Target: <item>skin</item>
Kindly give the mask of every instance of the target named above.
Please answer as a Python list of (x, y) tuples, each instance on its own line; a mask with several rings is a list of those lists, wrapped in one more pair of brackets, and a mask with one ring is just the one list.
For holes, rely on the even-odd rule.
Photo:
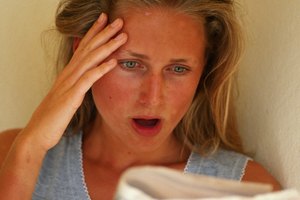
[[(146, 15), (140, 11), (132, 13), (129, 17), (123, 16), (126, 22), (122, 30), (130, 36), (128, 42), (110, 57), (117, 59), (119, 65), (93, 85), (92, 90), (95, 103), (99, 113), (92, 129), (93, 135), (103, 141), (99, 150), (101, 152), (105, 151), (112, 152), (117, 151), (113, 155), (119, 154), (120, 149), (129, 153), (133, 154), (135, 162), (144, 162), (145, 155), (159, 158), (161, 154), (165, 154), (172, 149), (182, 149), (171, 132), (186, 112), (192, 102), (204, 65), (204, 51), (205, 45), (203, 27), (199, 28), (198, 24), (188, 16), (181, 14), (177, 15), (170, 11), (154, 11), (151, 16)], [(144, 118), (148, 119), (159, 118), (161, 122), (161, 129), (145, 135), (132, 127), (132, 119), (137, 118)], [(182, 30), (180, 34), (172, 34), (179, 29)], [(135, 66), (129, 68), (128, 62)], [(143, 25), (139, 23), (139, 19), (143, 21)], [(170, 24), (167, 26), (162, 26), (162, 24)]]
[[(187, 110), (192, 100), (204, 66), (204, 52), (205, 44), (204, 29), (192, 17), (170, 10), (160, 9), (131, 12), (121, 16), (126, 23), (119, 19), (115, 21), (115, 26), (106, 26), (107, 18), (103, 14), (82, 40), (77, 40), (74, 45), (74, 55), (72, 59), (58, 78), (48, 95), (43, 101), (34, 114), (28, 125), (23, 130), (12, 130), (0, 135), (0, 161), (1, 165), (0, 178), (0, 192), (2, 197), (6, 199), (30, 199), (42, 161), (48, 149), (57, 144), (72, 116), (81, 103), (86, 91), (91, 87), (96, 106), (99, 112), (95, 120), (88, 129), (84, 130), (83, 149), (83, 160), (85, 179), (90, 195), (92, 199), (111, 199), (120, 175), (124, 170), (131, 166), (150, 164), (164, 166), (180, 170), (185, 166), (189, 153), (173, 136), (172, 131)], [(258, 164), (251, 161), (247, 166), (243, 180), (270, 183), (278, 189), (279, 186), (273, 177)], [(136, 129), (133, 125), (133, 118), (159, 118), (161, 123), (160, 129), (151, 130), (146, 136), (140, 129)], [(132, 68), (128, 68), (128, 61), (134, 61), (139, 63)], [(120, 40), (113, 39), (118, 33)], [(182, 72), (183, 67), (189, 70)]]
[[(9, 142), (9, 148), (1, 148), (0, 159), (1, 159), (0, 182), (0, 190), (1, 198), (6, 199), (31, 199), (43, 159), (48, 150), (57, 144), (62, 136), (70, 120), (82, 102), (85, 94), (97, 80), (99, 80), (102, 76), (115, 67), (117, 63), (115, 59), (107, 60), (107, 57), (115, 51), (127, 41), (127, 34), (123, 33), (118, 33), (122, 27), (122, 24), (107, 25), (107, 15), (101, 15), (81, 41), (71, 60), (62, 72), (57, 78), (52, 88), (33, 114), (28, 124), (21, 131), (10, 131), (1, 135), (0, 142), (7, 147)], [(15, 132), (19, 132), (16, 136)]]
[[(192, 102), (204, 65), (204, 51), (205, 47), (204, 28), (190, 17), (182, 14), (177, 14), (172, 11), (165, 11), (150, 10), (146, 16), (141, 10), (122, 16), (125, 22), (123, 29), (129, 36), (128, 42), (110, 57), (117, 59), (119, 65), (95, 83), (92, 88), (93, 98), (99, 113), (94, 124), (85, 140), (84, 150), (87, 156), (84, 164), (92, 169), (91, 163), (99, 163), (94, 168), (101, 167), (114, 170), (118, 174), (131, 166), (136, 165), (150, 164), (171, 166), (186, 161), (189, 155), (186, 151), (182, 157), (178, 157), (184, 147), (175, 139), (172, 131), (183, 116)], [(146, 136), (132, 128), (132, 118), (159, 118), (161, 122), (161, 129)], [(95, 175), (87, 172), (86, 177), (89, 182), (100, 182), (99, 178), (93, 181)], [(106, 173), (99, 172), (99, 177), (104, 177), (109, 174), (113, 177), (113, 172), (102, 170)], [(133, 68), (127, 68), (128, 61), (135, 63)], [(89, 190), (92, 195), (97, 196), (96, 191)], [(174, 34), (178, 29), (182, 30), (180, 34)], [(138, 21), (143, 20), (143, 25)]]

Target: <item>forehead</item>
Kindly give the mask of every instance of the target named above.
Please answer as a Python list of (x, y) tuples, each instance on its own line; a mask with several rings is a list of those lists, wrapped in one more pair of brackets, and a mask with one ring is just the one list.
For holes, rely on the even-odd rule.
[[(129, 29), (134, 27), (139, 28), (143, 30), (147, 30), (152, 29), (151, 34), (159, 33), (163, 33), (165, 31), (177, 31), (172, 34), (180, 34), (185, 36), (193, 36), (196, 34), (199, 36), (204, 36), (204, 28), (203, 23), (201, 17), (197, 18), (193, 16), (183, 13), (171, 8), (160, 7), (146, 8), (134, 8), (134, 7), (120, 13), (123, 13), (119, 16), (125, 20), (125, 24), (124, 28), (128, 31), (132, 31)], [(187, 35), (183, 35), (184, 34), (189, 34)]]
[(171, 54), (183, 54), (192, 56), (195, 55), (201, 56), (204, 54), (205, 44), (204, 26), (201, 20), (189, 15), (177, 11), (173, 9), (165, 8), (145, 8), (141, 9), (128, 9), (119, 16), (124, 19), (124, 26), (122, 31), (126, 32), (129, 36), (128, 41), (124, 47), (125, 48), (137, 48), (133, 50), (143, 53), (154, 53), (158, 51), (167, 51)]

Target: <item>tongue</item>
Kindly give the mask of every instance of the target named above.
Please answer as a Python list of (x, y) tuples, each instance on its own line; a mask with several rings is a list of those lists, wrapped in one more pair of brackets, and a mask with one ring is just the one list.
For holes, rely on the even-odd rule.
[(154, 126), (158, 123), (158, 119), (152, 119), (148, 120), (144, 119), (135, 119), (135, 122), (141, 126), (149, 127), (153, 127)]

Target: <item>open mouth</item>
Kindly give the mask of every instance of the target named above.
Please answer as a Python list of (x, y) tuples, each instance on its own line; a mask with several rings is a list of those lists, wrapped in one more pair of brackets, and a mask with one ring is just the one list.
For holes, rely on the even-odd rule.
[(157, 119), (133, 119), (135, 123), (139, 126), (147, 128), (152, 128), (159, 124), (159, 121), (161, 120)]
[(134, 129), (139, 135), (146, 136), (148, 137), (158, 135), (162, 127), (162, 120), (158, 118), (133, 118), (132, 123), (133, 121), (132, 125)]

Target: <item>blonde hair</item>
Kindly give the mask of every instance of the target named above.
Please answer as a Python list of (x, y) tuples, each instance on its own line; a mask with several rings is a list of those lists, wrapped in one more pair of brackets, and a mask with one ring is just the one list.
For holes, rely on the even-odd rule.
[[(73, 37), (83, 37), (94, 22), (102, 12), (106, 12), (111, 19), (115, 14), (117, 17), (119, 9), (129, 10), (135, 6), (140, 8), (151, 7), (167, 7), (192, 16), (204, 23), (207, 43), (206, 52), (206, 63), (203, 74), (199, 83), (193, 102), (188, 111), (175, 129), (174, 132), (178, 139), (191, 150), (204, 154), (212, 153), (220, 147), (240, 152), (242, 152), (242, 144), (236, 126), (234, 113), (232, 85), (237, 66), (241, 55), (243, 44), (242, 36), (238, 20), (235, 11), (235, 6), (233, 0), (139, 0), (63, 0), (58, 7), (56, 18), (56, 25), (57, 29), (63, 36), (62, 46), (59, 53), (58, 62), (61, 66), (65, 66), (71, 58), (73, 53), (72, 47)], [(70, 123), (69, 128), (74, 132), (85, 127), (94, 120), (96, 114), (96, 110), (90, 90), (86, 95), (85, 99)]]

